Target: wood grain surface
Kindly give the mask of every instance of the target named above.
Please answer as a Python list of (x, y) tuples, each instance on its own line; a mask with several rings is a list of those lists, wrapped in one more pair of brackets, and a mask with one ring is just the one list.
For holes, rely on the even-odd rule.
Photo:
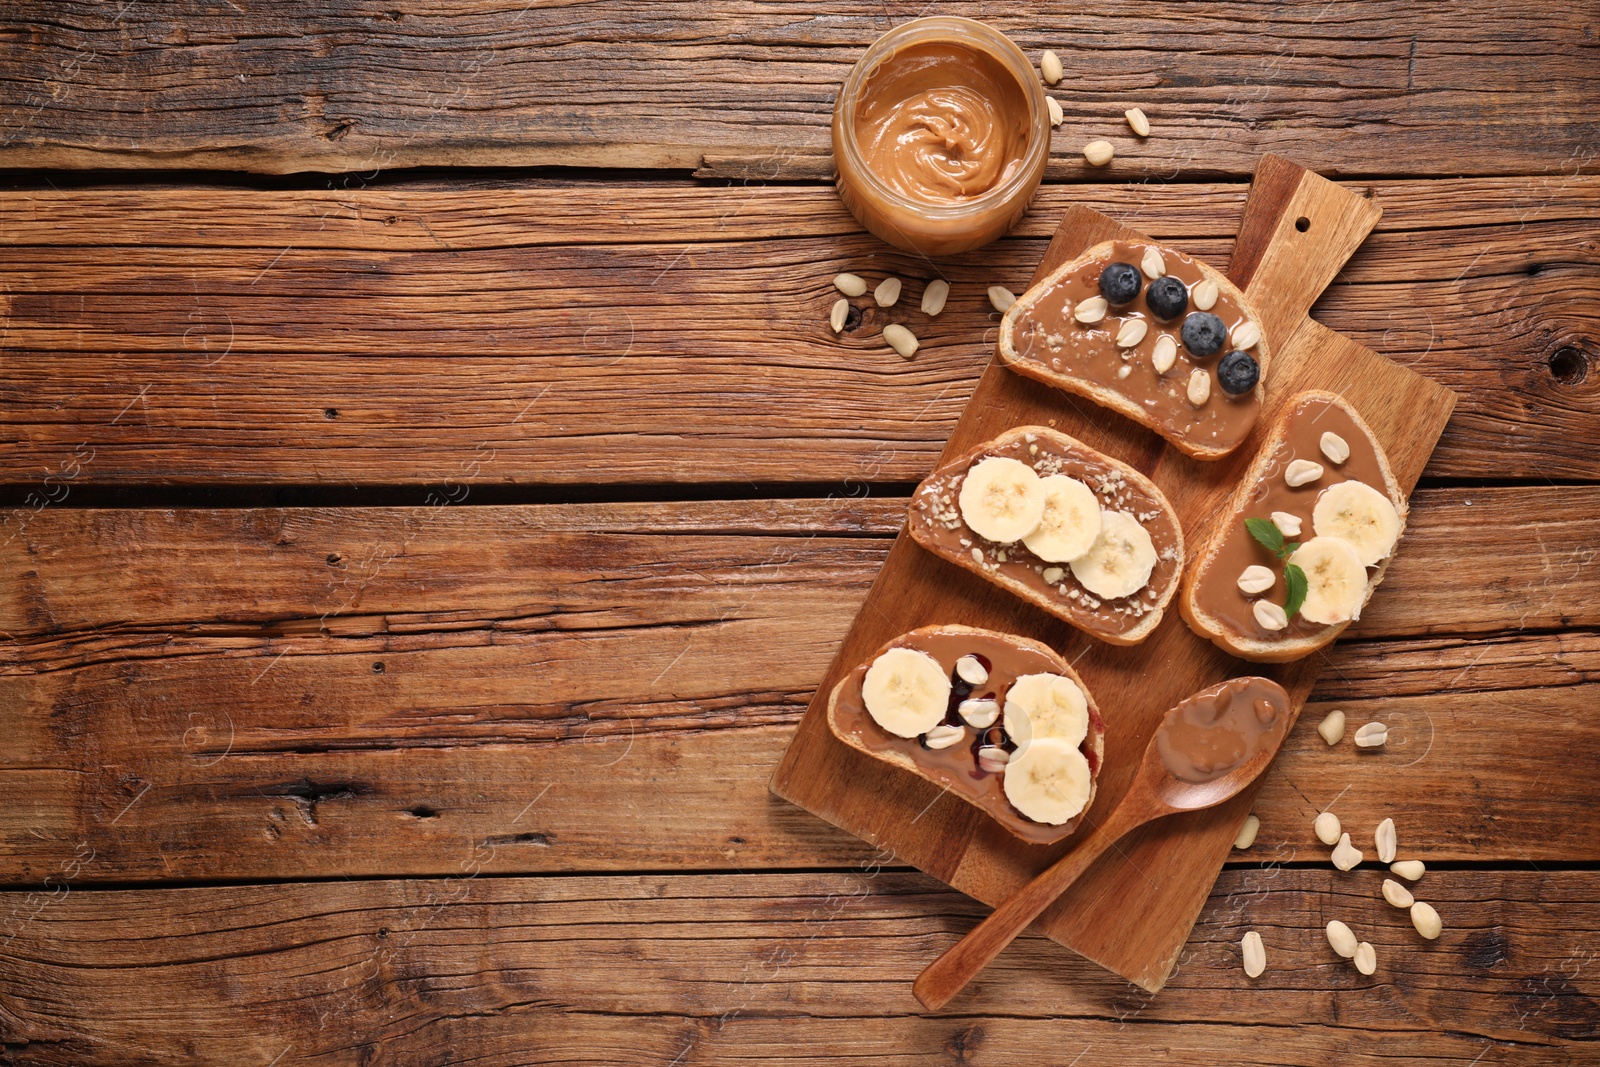
[[(904, 978), (978, 921), (981, 907), (924, 876), (884, 870), (870, 860), (841, 873), (529, 878), (479, 877), (470, 865), (449, 879), (138, 891), (71, 890), (45, 900), (2, 894), (11, 939), (0, 967), (0, 1001), (8, 1006), (7, 1052), (26, 1064), (221, 1062), (259, 1067), (286, 1060), (342, 1065), (517, 1064), (574, 1058), (626, 1065), (749, 1063), (839, 1064), (843, 1049), (878, 1064), (1039, 1064), (1121, 1065), (1154, 1055), (1171, 1064), (1356, 1063), (1566, 1065), (1590, 1064), (1596, 1017), (1589, 991), (1598, 952), (1584, 931), (1600, 927), (1600, 885), (1592, 872), (1431, 872), (1417, 887), (1444, 917), (1444, 936), (1426, 943), (1378, 895), (1378, 874), (1264, 866), (1226, 872), (1210, 900), (1169, 989), (1152, 998), (1038, 936), (1026, 933), (969, 990), (970, 1010), (949, 1017), (920, 1015)], [(1379, 972), (1367, 979), (1331, 951), (1319, 927), (1342, 916), (1378, 949)], [(1243, 982), (1237, 941), (1252, 927), (1264, 936), (1270, 966), (1260, 980)]]
[[(1243, 186), (1046, 187), (1020, 236), (938, 267), (955, 285), (947, 311), (932, 321), (915, 309), (931, 266), (862, 236), (829, 190), (619, 184), (500, 185), (252, 194), (252, 211), (238, 211), (239, 191), (156, 187), (0, 193), (7, 364), (0, 386), (0, 481), (55, 500), (62, 486), (249, 484), (573, 485), (598, 482), (917, 481), (930, 470), (992, 349), (997, 321), (983, 294), (996, 281), (1021, 291), (1062, 211), (1079, 201), (1226, 268)], [(1600, 308), (1600, 178), (1348, 183), (1388, 213), (1315, 310), (1323, 324), (1455, 389), (1463, 399), (1428, 473), (1436, 478), (1600, 478), (1600, 450), (1572, 447), (1600, 433)], [(863, 299), (861, 325), (838, 338), (827, 327), (832, 275), (845, 269), (910, 278), (901, 306), (885, 312)], [(915, 362), (904, 362), (880, 340), (882, 325), (907, 321), (924, 343)]]
[[(1593, 6), (1295, 0), (1285, 4), (935, 5), (996, 22), (1034, 55), (1053, 47), (1069, 68), (1048, 183), (1011, 239), (937, 267), (956, 287), (940, 319), (914, 310), (932, 267), (865, 238), (827, 185), (826, 116), (842, 71), (903, 12), (880, 4), (656, 3), (63, 1), (8, 10), (0, 35), (0, 502), (0, 682), (0, 1065), (299, 1064), (1016, 1064), (1588, 1064), (1596, 1046), (1600, 628), (1600, 475), (1600, 166)], [(1032, 933), (1003, 955), (959, 1016), (918, 1015), (908, 980), (984, 910), (765, 792), (767, 777), (899, 529), (909, 485), (931, 469), (994, 346), (986, 285), (1023, 286), (1066, 208), (1080, 203), (1224, 267), (1257, 157), (1283, 151), (1384, 208), (1384, 219), (1314, 308), (1326, 326), (1456, 389), (1463, 399), (1426, 474), (1407, 543), (1370, 615), (1332, 650), (1303, 722), (1257, 796), (1258, 844), (1232, 856), (1166, 990), (1153, 998)], [(1377, 871), (1331, 872), (1309, 821), (1330, 804), (1360, 840), (1391, 815), (1447, 930), (1428, 946), (1372, 894)], [(875, 306), (839, 338), (825, 324), (840, 269), (907, 279), (901, 311), (924, 345), (912, 364), (886, 350)], [(1394, 726), (1384, 752), (1325, 747), (1309, 722), (1335, 707)], [(1331, 957), (1317, 929), (1337, 915), (1380, 947), (1373, 979)], [(1262, 932), (1271, 964), (1256, 983), (1238, 970), (1238, 937)], [(1085, 169), (1078, 149), (1098, 136), (1116, 143), (1109, 169)], [(1120, 114), (1138, 103), (1153, 136), (1133, 139)]]
[[(852, 865), (872, 850), (767, 794), (765, 782), (901, 526), (906, 501), (902, 498), (565, 506), (246, 510), (41, 510), (0, 551), (0, 737), (0, 885), (46, 879), (84, 842), (97, 854), (76, 882), (454, 874), (458, 849), (482, 850), (485, 871), (752, 869)], [(1593, 516), (1600, 512), (1600, 488), (1419, 490), (1406, 543), (1370, 612), (1331, 652), (1306, 719), (1340, 706), (1353, 723), (1381, 718), (1395, 731), (1384, 753), (1330, 750), (1302, 723), (1257, 799), (1264, 850), (1320, 853), (1309, 824), (1331, 802), (1357, 835), (1394, 814), (1408, 852), (1433, 860), (1600, 862), (1600, 816), (1581, 799), (1600, 791), (1600, 768), (1566, 756), (1600, 746), (1600, 582)], [(1534, 551), (1526, 551), (1526, 514), (1538, 514)]]
[[(1061, 53), (1069, 78), (1056, 93), (1068, 117), (1055, 139), (1052, 178), (1079, 177), (1089, 170), (1077, 152), (1087, 140), (1109, 136), (1117, 146), (1115, 179), (1250, 173), (1262, 152), (1286, 153), (1328, 174), (1534, 174), (1595, 169), (1599, 130), (1590, 106), (1600, 82), (1594, 12), (1580, 0), (1515, 9), (1380, 2), (1309, 0), (1245, 8), (1218, 2), (1165, 6), (1114, 0), (1091, 8), (1057, 2), (1018, 10), (970, 4), (932, 4), (901, 12), (873, 3), (830, 0), (801, 9), (744, 0), (713, 4), (649, 0), (533, 7), (461, 0), (443, 6), (408, 0), (348, 4), (294, 0), (259, 10), (195, 2), (102, 4), (59, 0), (51, 14), (9, 34), (0, 73), (14, 95), (0, 165), (15, 167), (205, 167), (271, 172), (347, 171), (366, 176), (401, 166), (564, 165), (682, 169), (739, 179), (824, 179), (831, 171), (827, 123), (839, 83), (867, 46), (891, 26), (917, 14), (964, 14), (986, 19), (1035, 57), (1046, 47)], [(1144, 141), (1130, 135), (1121, 112), (1136, 104), (1147, 110), (1156, 133)]]

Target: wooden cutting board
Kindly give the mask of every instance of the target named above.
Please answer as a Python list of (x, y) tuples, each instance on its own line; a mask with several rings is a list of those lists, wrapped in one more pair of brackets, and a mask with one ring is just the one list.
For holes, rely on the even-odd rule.
[[(959, 623), (1028, 635), (1063, 651), (1093, 693), (1107, 721), (1106, 758), (1090, 820), (1105, 816), (1122, 797), (1148, 739), (1168, 707), (1203, 686), (1247, 672), (1274, 677), (1288, 690), (1297, 716), (1325, 660), (1320, 653), (1286, 666), (1252, 665), (1229, 656), (1189, 631), (1173, 606), (1155, 633), (1142, 645), (1122, 649), (1097, 642), (979, 578), (921, 550), (903, 528), (772, 779), (773, 792), (893, 855), (887, 862), (910, 864), (991, 906), (1007, 897), (1076, 842), (1041, 847), (1020, 842), (970, 805), (919, 778), (847, 747), (832, 736), (825, 721), (828, 695), (841, 677), (892, 637), (923, 624)], [(1178, 509), (1190, 544), (1198, 543), (1255, 454), (1276, 412), (1293, 393), (1313, 387), (1340, 392), (1359, 410), (1383, 444), (1404, 490), (1412, 490), (1455, 404), (1454, 393), (1307, 318), (1311, 305), (1377, 223), (1379, 207), (1279, 157), (1265, 156), (1258, 166), (1242, 218), (1230, 275), (1258, 308), (1273, 351), (1262, 418), (1251, 438), (1230, 458), (1208, 464), (1185, 457), (1148, 430), (1091, 403), (1018, 376), (991, 359), (948, 443), (940, 463), (1012, 427), (1032, 423), (1052, 426), (1131, 464), (1154, 479)], [(1123, 840), (1037, 921), (1049, 937), (1153, 992), (1165, 983), (1254, 799), (1254, 788), (1219, 808), (1158, 821)], [(1036, 271), (1036, 280), (1101, 240), (1147, 238), (1090, 209), (1071, 208)]]

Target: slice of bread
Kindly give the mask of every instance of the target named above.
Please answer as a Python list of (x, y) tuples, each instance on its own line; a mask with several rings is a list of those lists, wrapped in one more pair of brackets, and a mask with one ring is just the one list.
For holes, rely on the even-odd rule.
[[(1284, 468), (1296, 457), (1323, 464), (1324, 475), (1303, 489), (1296, 514), (1305, 513), (1300, 535), (1285, 537), (1285, 541), (1304, 541), (1314, 535), (1308, 511), (1323, 490), (1362, 471), (1368, 476), (1358, 478), (1385, 494), (1399, 516), (1402, 537), (1409, 508), (1380, 443), (1356, 410), (1339, 394), (1316, 390), (1296, 394), (1278, 417), (1270, 434), (1212, 530), (1196, 547), (1178, 600), (1181, 614), (1192, 630), (1234, 655), (1257, 662), (1285, 662), (1301, 658), (1334, 642), (1350, 622), (1322, 625), (1297, 618), (1277, 633), (1261, 628), (1245, 610), (1250, 599), (1237, 588), (1239, 555), (1231, 552), (1230, 538), (1245, 546), (1251, 539), (1243, 521), (1248, 518), (1270, 519), (1274, 502), (1285, 500)], [(1336, 432), (1349, 444), (1350, 458), (1337, 466), (1323, 454), (1310, 454), (1309, 433)], [(1368, 570), (1367, 603), (1380, 583), (1399, 544)], [(1279, 573), (1283, 569), (1263, 547), (1255, 561)], [(1266, 595), (1281, 598), (1281, 579)], [(1229, 548), (1234, 565), (1226, 565), (1220, 557)], [(1224, 617), (1217, 604), (1228, 604), (1231, 617)], [(1297, 433), (1297, 420), (1305, 420), (1305, 434)], [(1300, 444), (1289, 441), (1293, 432)]]
[[(912, 538), (925, 549), (996, 584), (1096, 638), (1119, 646), (1142, 642), (1158, 626), (1179, 587), (1185, 552), (1183, 530), (1175, 510), (1160, 489), (1139, 471), (1060, 432), (1042, 426), (1022, 426), (981, 445), (933, 471), (913, 495), (907, 524)], [(1021, 541), (1003, 545), (983, 539), (963, 520), (955, 503), (965, 473), (979, 460), (991, 456), (1014, 458), (1029, 464), (1040, 474), (1063, 473), (1091, 485), (1104, 509), (1132, 513), (1154, 541), (1159, 556), (1146, 587), (1116, 600), (1099, 600), (1078, 582), (1068, 564), (1043, 560), (1031, 554)], [(1062, 572), (1054, 581), (1044, 581), (1045, 573)]]
[[(1227, 456), (1248, 437), (1261, 406), (1271, 355), (1265, 335), (1247, 348), (1260, 367), (1257, 385), (1233, 399), (1218, 384), (1217, 371), (1240, 326), (1248, 322), (1259, 326), (1262, 319), (1241, 290), (1209, 265), (1169, 248), (1145, 241), (1110, 241), (1097, 244), (1029, 289), (1003, 316), (997, 348), (1002, 361), (1016, 372), (1089, 399), (1153, 430), (1187, 455), (1207, 461)], [(1160, 257), (1166, 272), (1184, 282), (1191, 295), (1183, 313), (1171, 320), (1158, 320), (1147, 301), (1151, 280), (1146, 272), (1138, 297), (1122, 307), (1110, 307), (1102, 320), (1087, 326), (1073, 318), (1077, 303), (1098, 293), (1097, 280), (1102, 269), (1112, 262), (1130, 262), (1136, 267), (1151, 253)], [(1181, 340), (1182, 318), (1197, 311), (1192, 290), (1203, 280), (1214, 285), (1219, 296), (1209, 310), (1229, 327), (1228, 343), (1209, 357), (1194, 357)], [(1177, 351), (1170, 369), (1157, 374), (1153, 350), (1158, 337), (1171, 337)], [(1129, 322), (1143, 322), (1143, 338), (1126, 348), (1118, 345), (1119, 328)], [(1207, 398), (1197, 405), (1188, 396), (1189, 379), (1196, 371), (1206, 378)]]
[[(1046, 846), (1071, 837), (1093, 805), (1104, 756), (1104, 721), (1091, 693), (1065, 659), (1045, 644), (1020, 636), (954, 624), (921, 627), (889, 641), (875, 652), (872, 658), (852, 669), (831, 691), (827, 712), (828, 729), (843, 743), (867, 755), (903, 769), (961, 798), (1025, 841)], [(1055, 673), (1071, 679), (1085, 694), (1089, 716), (1089, 731), (1079, 748), (1090, 765), (1091, 783), (1088, 798), (1078, 816), (1058, 825), (1035, 822), (1022, 815), (1005, 798), (1002, 772), (978, 773), (954, 766), (956, 760), (928, 758), (941, 755), (923, 748), (917, 739), (901, 739), (882, 730), (858, 706), (863, 679), (873, 660), (891, 648), (906, 647), (932, 654), (949, 672), (954, 670), (955, 650), (983, 651), (1001, 645), (1015, 651), (1018, 662), (1027, 664), (1027, 673)], [(943, 751), (950, 754), (962, 753), (961, 761), (972, 758), (970, 747), (958, 746)], [(1003, 686), (994, 686), (994, 698), (1003, 705), (1006, 694)], [(987, 684), (971, 689), (972, 696), (990, 693)]]

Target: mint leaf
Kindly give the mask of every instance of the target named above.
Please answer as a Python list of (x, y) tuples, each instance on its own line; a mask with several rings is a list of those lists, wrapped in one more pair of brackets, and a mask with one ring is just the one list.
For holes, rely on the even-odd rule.
[(1284, 542), (1282, 533), (1272, 521), (1259, 518), (1248, 518), (1244, 522), (1250, 535), (1259, 543), (1281, 559), (1284, 553)]
[(1286, 615), (1291, 618), (1298, 612), (1303, 605), (1308, 591), (1308, 582), (1303, 570), (1298, 565), (1287, 564), (1285, 568), (1285, 578), (1287, 593), (1287, 598), (1284, 608)]
[(1280, 558), (1286, 558), (1291, 555), (1300, 548), (1300, 542), (1288, 542), (1280, 553)]

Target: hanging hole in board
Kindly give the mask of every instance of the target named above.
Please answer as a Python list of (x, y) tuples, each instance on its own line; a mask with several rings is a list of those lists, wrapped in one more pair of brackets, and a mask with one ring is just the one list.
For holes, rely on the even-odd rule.
[(1310, 227), (1310, 219), (1304, 216), (1300, 216), (1295, 222), (1295, 227), (1298, 232), (1304, 233), (1308, 231)]

